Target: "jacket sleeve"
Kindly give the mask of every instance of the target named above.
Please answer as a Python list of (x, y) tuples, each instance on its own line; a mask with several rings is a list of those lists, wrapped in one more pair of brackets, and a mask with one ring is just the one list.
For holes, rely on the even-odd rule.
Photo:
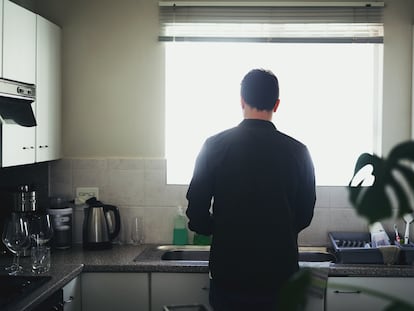
[(312, 160), (310, 155), (307, 149), (305, 148), (303, 159), (301, 167), (302, 170), (301, 179), (299, 183), (298, 192), (296, 199), (295, 210), (296, 208), (296, 229), (297, 233), (298, 233), (310, 225), (313, 217), (315, 203), (316, 201), (315, 178), (314, 168)]
[(189, 223), (188, 225), (189, 229), (199, 234), (210, 235), (212, 234), (213, 220), (210, 211), (213, 194), (213, 180), (212, 171), (209, 167), (208, 162), (208, 143), (206, 142), (203, 146), (197, 158), (193, 175), (187, 194), (188, 206), (186, 214), (189, 219)]

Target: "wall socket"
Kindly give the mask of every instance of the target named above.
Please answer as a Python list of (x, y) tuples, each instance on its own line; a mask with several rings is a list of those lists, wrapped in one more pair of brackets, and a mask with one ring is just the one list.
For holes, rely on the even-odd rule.
[(92, 197), (96, 197), (97, 200), (99, 200), (99, 188), (97, 187), (78, 187), (80, 188), (76, 188), (76, 201), (80, 204), (87, 202), (85, 201)]

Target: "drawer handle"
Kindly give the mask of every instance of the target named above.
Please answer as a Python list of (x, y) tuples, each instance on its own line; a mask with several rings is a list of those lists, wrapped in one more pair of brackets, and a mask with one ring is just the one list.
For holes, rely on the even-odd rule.
[(359, 294), (362, 292), (358, 290), (352, 291), (345, 291), (335, 290), (334, 293), (337, 294)]
[(64, 306), (66, 304), (72, 303), (75, 298), (72, 296), (71, 295), (68, 299), (63, 302)]

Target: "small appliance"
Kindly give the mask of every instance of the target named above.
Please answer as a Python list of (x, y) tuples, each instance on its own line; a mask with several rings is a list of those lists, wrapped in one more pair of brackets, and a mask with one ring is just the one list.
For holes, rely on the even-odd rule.
[(59, 249), (69, 249), (72, 245), (72, 232), (73, 204), (66, 199), (58, 197), (53, 197), (55, 198), (50, 198), (50, 207), (48, 211), (52, 219), (54, 234), (51, 243), (54, 248)]
[(119, 234), (121, 226), (119, 209), (116, 206), (105, 204), (93, 197), (87, 200), (86, 203), (89, 206), (84, 209), (83, 236), (83, 247), (86, 249), (107, 249), (112, 247), (112, 242)]
[[(28, 224), (29, 232), (30, 234), (32, 220), (35, 216), (39, 214), (40, 211), (37, 205), (37, 193), (34, 186), (30, 186), (25, 184), (17, 186), (17, 191), (14, 191), (12, 195), (13, 201), (12, 210), (12, 214), (15, 214), (22, 218), (27, 220)], [(30, 255), (30, 247), (25, 249), (20, 252), (20, 256), (25, 257)]]

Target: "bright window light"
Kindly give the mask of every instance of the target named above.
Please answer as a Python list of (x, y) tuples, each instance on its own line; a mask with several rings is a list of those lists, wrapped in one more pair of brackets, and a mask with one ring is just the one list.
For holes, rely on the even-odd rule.
[(206, 138), (228, 128), (238, 125), (242, 119), (240, 100), (240, 84), (244, 75), (253, 68), (263, 68), (272, 70), (279, 79), (281, 104), (273, 119), (277, 129), (301, 141), (308, 146), (315, 165), (316, 179), (318, 185), (342, 186), (348, 184), (352, 176), (355, 163), (361, 153), (379, 151), (376, 143), (379, 134), (378, 113), (381, 104), (379, 100), (382, 87), (382, 44), (286, 43), (203, 43), (199, 42), (177, 43), (166, 43), (166, 138), (167, 182), (171, 184), (186, 184), (190, 182), (196, 157)]

